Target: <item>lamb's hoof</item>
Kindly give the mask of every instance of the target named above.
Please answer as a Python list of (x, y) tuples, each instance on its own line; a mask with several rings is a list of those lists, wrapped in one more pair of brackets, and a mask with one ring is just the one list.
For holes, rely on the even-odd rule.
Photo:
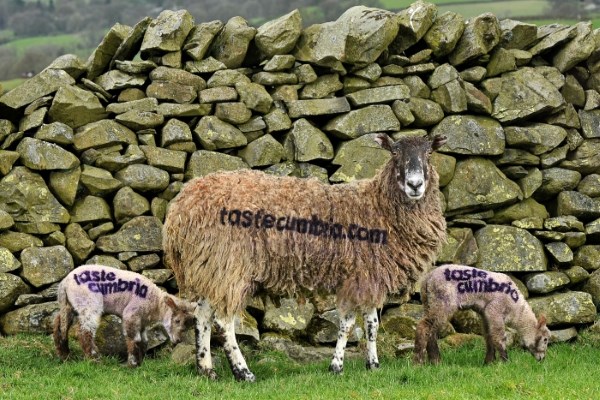
[(379, 362), (367, 362), (366, 365), (366, 369), (369, 370), (379, 369), (380, 365)]
[(212, 369), (199, 368), (198, 370), (198, 374), (202, 376), (204, 376), (211, 380), (217, 380), (218, 378), (218, 376), (216, 372)]
[(333, 364), (333, 363), (329, 365), (329, 371), (335, 374), (342, 374), (343, 372), (343, 365)]
[(234, 370), (233, 373), (237, 381), (253, 382), (257, 381), (255, 376), (250, 370), (246, 369), (243, 369), (239, 370)]

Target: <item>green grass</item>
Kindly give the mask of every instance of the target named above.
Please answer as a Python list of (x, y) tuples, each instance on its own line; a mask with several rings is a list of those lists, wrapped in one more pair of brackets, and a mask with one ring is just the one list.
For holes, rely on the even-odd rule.
[(25, 81), (25, 79), (17, 78), (19, 79), (14, 79), (6, 81), (0, 81), (0, 95), (9, 91), (13, 89), (18, 86)]
[(73, 34), (62, 34), (64, 35), (30, 37), (11, 41), (0, 46), (0, 49), (4, 47), (15, 50), (18, 57), (22, 56), (26, 51), (28, 49), (33, 47), (50, 46), (62, 47), (66, 49), (76, 49), (82, 47), (82, 40), (81, 35)]
[[(547, 10), (548, 4), (546, 0), (512, 0), (500, 1), (478, 0), (469, 1), (445, 0), (433, 0), (429, 2), (438, 5), (438, 14), (448, 11), (456, 12), (466, 18), (474, 17), (486, 12), (491, 12), (500, 19), (509, 18), (516, 18), (533, 17), (543, 15)], [(383, 7), (387, 9), (400, 9), (408, 7), (413, 2), (401, 0), (381, 0)]]
[[(253, 384), (235, 382), (224, 361), (217, 363), (217, 371), (221, 378), (214, 382), (196, 375), (193, 365), (178, 365), (172, 362), (167, 351), (163, 350), (155, 358), (147, 358), (141, 368), (133, 370), (124, 367), (114, 358), (104, 358), (97, 364), (82, 360), (79, 351), (72, 360), (62, 364), (54, 354), (50, 336), (37, 336), (0, 337), (0, 398), (17, 399), (232, 399), (482, 399), (600, 399), (599, 368), (600, 344), (591, 342), (552, 345), (545, 361), (538, 364), (530, 354), (518, 349), (511, 349), (509, 353), (511, 362), (482, 367), (483, 343), (479, 340), (454, 348), (446, 346), (442, 349), (442, 365), (417, 367), (411, 364), (409, 357), (382, 357), (380, 370), (366, 372), (362, 358), (350, 358), (346, 362), (344, 375), (334, 376), (327, 372), (327, 361), (304, 364), (295, 363), (280, 353), (244, 349), (250, 365), (259, 379)], [(219, 360), (224, 360), (221, 350), (217, 349)]]

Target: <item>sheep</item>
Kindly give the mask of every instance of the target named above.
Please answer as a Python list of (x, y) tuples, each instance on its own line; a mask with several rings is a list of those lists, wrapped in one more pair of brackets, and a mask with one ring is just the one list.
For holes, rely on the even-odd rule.
[(341, 322), (335, 350), (329, 369), (335, 373), (342, 373), (345, 346), (358, 309), (363, 312), (367, 342), (367, 369), (379, 368), (375, 339), (379, 323), (376, 309), (382, 306), (388, 293), (411, 288), (424, 270), (430, 268), (447, 232), (441, 206), (437, 174), (429, 162), (430, 154), (445, 143), (446, 137), (406, 137), (395, 143), (386, 134), (375, 134), (376, 142), (391, 152), (391, 158), (374, 178), (334, 185), (324, 184), (317, 180), (275, 176), (254, 170), (214, 173), (188, 181), (169, 206), (163, 229), (164, 263), (172, 269), (181, 292), (192, 301), (197, 301), (196, 318), (196, 366), (199, 374), (216, 379), (209, 350), (212, 320), (224, 334), (224, 350), (236, 380), (255, 381), (237, 344), (234, 329), (234, 317), (243, 310), (249, 297), (258, 291), (291, 296), (307, 291), (335, 292)]
[(60, 282), (57, 293), (59, 309), (54, 321), (53, 337), (57, 354), (63, 362), (69, 357), (68, 331), (76, 313), (80, 322), (78, 335), (81, 347), (86, 358), (97, 360), (99, 355), (94, 338), (103, 314), (114, 314), (122, 318), (124, 336), (125, 336), (128, 356), (127, 361), (129, 367), (136, 367), (141, 365), (146, 350), (147, 340), (146, 328), (159, 321), (165, 329), (172, 343), (176, 344), (181, 340), (183, 331), (193, 324), (195, 304), (177, 298), (161, 289), (146, 277), (135, 272), (113, 268), (101, 265), (83, 265), (73, 270)]
[(495, 361), (497, 351), (502, 361), (508, 361), (506, 346), (505, 322), (516, 329), (521, 339), (521, 344), (539, 361), (544, 359), (551, 334), (546, 325), (546, 319), (542, 314), (538, 320), (530, 306), (518, 288), (506, 274), (487, 271), (468, 266), (449, 264), (439, 266), (425, 276), (421, 289), (421, 300), (424, 307), (424, 315), (417, 325), (414, 352), (414, 363), (423, 365), (426, 352), (431, 363), (436, 364), (440, 362), (440, 354), (437, 342), (437, 334), (457, 310), (472, 309), (482, 315), (486, 346), (485, 365)]

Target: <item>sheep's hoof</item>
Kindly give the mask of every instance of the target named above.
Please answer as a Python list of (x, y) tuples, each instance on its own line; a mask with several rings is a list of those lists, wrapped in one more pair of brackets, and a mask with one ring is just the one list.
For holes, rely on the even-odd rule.
[(218, 378), (218, 376), (216, 372), (212, 369), (199, 368), (198, 371), (199, 375), (204, 376), (211, 380), (217, 380)]
[(367, 370), (371, 370), (378, 369), (380, 366), (379, 362), (367, 362), (366, 364), (366, 368)]
[(255, 382), (256, 378), (254, 374), (249, 370), (245, 368), (240, 370), (235, 370), (233, 371), (236, 381)]
[(333, 363), (329, 365), (329, 371), (335, 374), (342, 374), (343, 372), (343, 365), (340, 365), (334, 364)]

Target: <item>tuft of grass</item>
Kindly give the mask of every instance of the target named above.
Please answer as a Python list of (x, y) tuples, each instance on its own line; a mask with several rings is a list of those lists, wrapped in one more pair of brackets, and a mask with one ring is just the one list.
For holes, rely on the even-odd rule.
[(244, 348), (250, 367), (257, 376), (257, 383), (235, 382), (220, 349), (216, 349), (217, 358), (216, 367), (220, 380), (213, 381), (197, 376), (193, 364), (178, 365), (173, 362), (167, 349), (157, 352), (156, 356), (147, 358), (139, 369), (127, 369), (115, 358), (103, 358), (97, 363), (83, 360), (76, 344), (72, 345), (74, 358), (62, 364), (54, 354), (51, 337), (40, 335), (20, 335), (0, 338), (0, 397), (14, 399), (60, 398), (69, 399), (255, 399), (404, 399), (408, 398), (429, 399), (486, 399), (490, 398), (521, 399), (595, 399), (600, 398), (597, 362), (600, 357), (600, 343), (592, 336), (572, 344), (558, 344), (550, 347), (546, 360), (539, 363), (529, 354), (519, 349), (510, 349), (510, 362), (483, 366), (484, 346), (481, 340), (469, 341), (459, 347), (443, 346), (441, 365), (412, 366), (410, 355), (398, 357), (386, 355), (381, 358), (381, 369), (374, 371), (365, 371), (363, 357), (346, 359), (344, 374), (337, 376), (327, 372), (328, 361), (302, 364), (292, 361), (281, 353)]

